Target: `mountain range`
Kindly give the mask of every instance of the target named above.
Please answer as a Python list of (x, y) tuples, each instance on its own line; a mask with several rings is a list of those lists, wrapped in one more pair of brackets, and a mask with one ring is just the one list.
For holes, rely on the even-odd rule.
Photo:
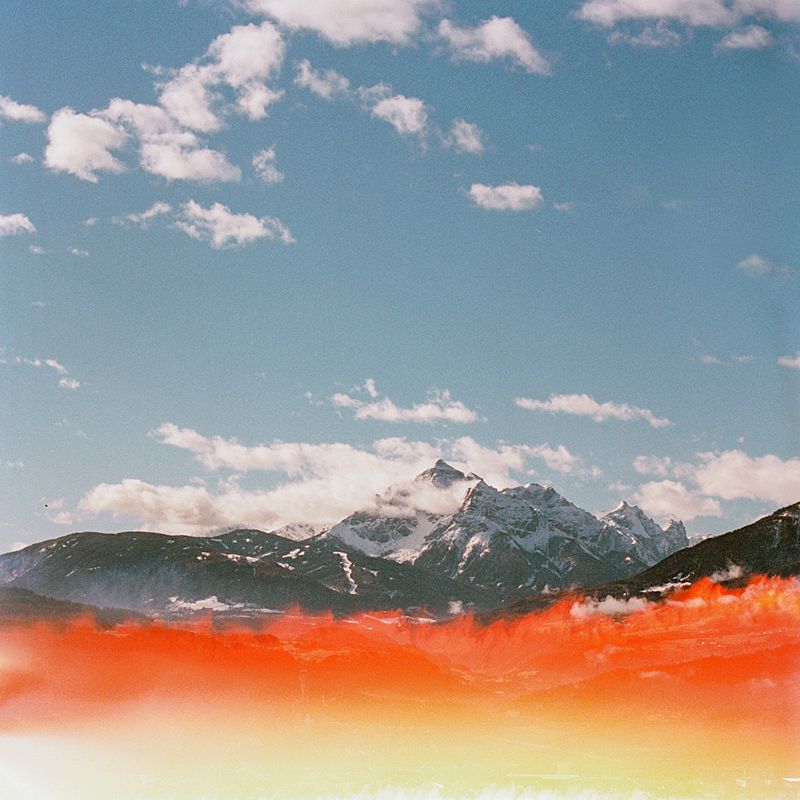
[(199, 537), (132, 531), (113, 534), (82, 532), (44, 541), (0, 557), (0, 604), (7, 601), (8, 590), (25, 591), (56, 601), (127, 610), (165, 618), (180, 618), (200, 613), (246, 619), (296, 606), (309, 611), (345, 614), (368, 610), (396, 609), (445, 615), (468, 609), (519, 608), (574, 590), (605, 585), (610, 593), (636, 592), (653, 585), (676, 583), (735, 566), (743, 572), (797, 573), (800, 556), (797, 506), (787, 508), (755, 525), (690, 547), (683, 524), (673, 520), (662, 528), (637, 507), (623, 502), (599, 518), (578, 507), (552, 489), (533, 483), (497, 491), (479, 477), (440, 461), (405, 485), (391, 487), (376, 499), (375, 509), (355, 513), (321, 533), (304, 524), (269, 532), (245, 529)]

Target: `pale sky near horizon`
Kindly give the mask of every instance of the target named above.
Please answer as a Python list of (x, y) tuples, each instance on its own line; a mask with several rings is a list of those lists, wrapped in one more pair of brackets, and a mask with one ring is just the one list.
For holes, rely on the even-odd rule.
[(610, 509), (623, 497), (659, 519), (682, 517), (691, 534), (727, 531), (800, 498), (800, 101), (800, 0), (582, 0), (560, 3), (375, 0), (303, 0), (149, 0), (128, 4), (9, 2), (3, 6), (0, 82), (0, 380), (3, 386), (0, 449), (0, 550), (77, 530), (143, 529), (196, 533), (240, 523), (269, 530), (289, 521), (336, 522), (389, 484), (408, 480), (441, 457), (498, 485), (546, 482), (592, 513)]

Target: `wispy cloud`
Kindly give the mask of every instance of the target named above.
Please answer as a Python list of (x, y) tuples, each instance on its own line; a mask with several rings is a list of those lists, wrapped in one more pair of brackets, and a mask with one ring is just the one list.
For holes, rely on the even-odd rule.
[(782, 366), (795, 369), (800, 369), (800, 349), (793, 355), (786, 355), (778, 357), (777, 363)]
[(485, 149), (486, 134), (476, 124), (468, 122), (462, 119), (455, 119), (449, 131), (444, 138), (445, 144), (455, 152), (476, 155), (480, 155)]
[(515, 398), (515, 404), (519, 407), (527, 410), (542, 411), (554, 414), (562, 413), (579, 416), (588, 416), (596, 422), (604, 422), (610, 419), (629, 421), (640, 419), (645, 420), (651, 427), (659, 428), (671, 425), (670, 419), (658, 417), (648, 409), (625, 403), (599, 402), (586, 394), (553, 394), (545, 401), (521, 397)]
[(143, 228), (147, 228), (151, 220), (161, 216), (170, 214), (172, 211), (172, 206), (164, 201), (158, 201), (143, 212), (135, 212), (122, 216), (112, 218), (113, 224), (132, 224)]
[(70, 377), (66, 367), (55, 359), (30, 358), (21, 356), (16, 356), (13, 363), (34, 367), (38, 369), (49, 369), (54, 371), (59, 377), (58, 383), (59, 387), (69, 390), (77, 390), (81, 385), (80, 381)]
[(284, 179), (284, 175), (276, 166), (276, 150), (274, 145), (257, 152), (253, 155), (251, 162), (257, 176), (262, 181), (269, 184), (282, 182)]
[(757, 278), (771, 276), (789, 277), (793, 275), (795, 271), (792, 267), (778, 264), (758, 254), (752, 254), (737, 263), (737, 268), (751, 278)]
[(548, 60), (534, 47), (527, 32), (520, 27), (513, 18), (494, 16), (473, 28), (462, 27), (447, 19), (441, 21), (438, 27), (438, 35), (448, 45), (453, 59), (486, 63), (495, 60), (506, 59), (529, 72), (544, 75), (551, 73), (551, 66)]
[(16, 213), (8, 215), (0, 215), (0, 238), (25, 233), (36, 233), (36, 227), (26, 215), (21, 213)]
[(21, 165), (33, 163), (37, 160), (27, 152), (20, 152), (14, 156), (9, 159), (10, 163), (17, 165)]
[(296, 71), (295, 84), (308, 90), (327, 101), (339, 97), (350, 97), (350, 82), (344, 75), (332, 69), (319, 71), (313, 68), (308, 59), (303, 59), (295, 64)]
[(43, 123), (46, 119), (46, 115), (39, 109), (32, 105), (20, 103), (7, 96), (0, 96), (0, 119), (5, 119), (11, 121), (25, 123)]
[[(433, 389), (426, 400), (406, 408), (401, 407), (388, 397), (380, 397), (373, 379), (368, 379), (363, 388), (359, 387), (349, 394), (339, 393), (333, 395), (330, 400), (336, 408), (353, 410), (355, 418), (359, 420), (371, 420), (396, 423), (406, 422), (411, 423), (433, 424), (438, 422), (471, 423), (478, 420), (478, 414), (459, 401), (453, 400), (448, 390)], [(366, 401), (357, 395), (361, 392), (366, 392), (370, 399)]]
[(269, 216), (257, 217), (248, 213), (234, 213), (226, 206), (220, 203), (214, 203), (206, 209), (192, 199), (182, 205), (175, 226), (194, 239), (209, 242), (212, 248), (219, 249), (243, 246), (261, 239), (279, 240), (286, 245), (294, 243), (294, 239), (288, 228), (277, 218)]

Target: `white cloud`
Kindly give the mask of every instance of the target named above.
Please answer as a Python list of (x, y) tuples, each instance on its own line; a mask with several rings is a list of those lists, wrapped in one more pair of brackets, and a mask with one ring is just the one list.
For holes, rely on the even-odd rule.
[(769, 47), (773, 42), (772, 34), (766, 29), (759, 25), (751, 25), (741, 30), (735, 30), (726, 35), (716, 46), (717, 49), (728, 50), (748, 49), (752, 50), (757, 49), (763, 49)]
[(229, 162), (223, 153), (203, 146), (195, 134), (190, 131), (181, 129), (163, 108), (153, 105), (135, 103), (129, 100), (114, 97), (105, 110), (93, 114), (113, 122), (138, 141), (140, 164), (148, 172), (164, 177), (168, 180), (192, 180), (204, 182), (227, 181), (240, 181), (241, 170)]
[(247, 7), (254, 13), (269, 16), (291, 30), (309, 29), (339, 46), (347, 46), (359, 43), (387, 42), (400, 45), (409, 44), (421, 25), (421, 16), (427, 12), (437, 10), (441, 5), (440, 0), (320, 0), (312, 4), (305, 0), (246, 0)]
[[(530, 461), (542, 459), (547, 449), (558, 453), (558, 449), (501, 444), (495, 448), (485, 447), (468, 437), (431, 443), (406, 440), (398, 437), (378, 440), (365, 449), (342, 443), (311, 444), (299, 442), (275, 442), (252, 446), (217, 436), (208, 438), (191, 429), (165, 424), (150, 434), (159, 441), (191, 452), (200, 463), (212, 470), (227, 469), (243, 472), (260, 470), (286, 475), (286, 481), (269, 490), (243, 490), (236, 479), (222, 479), (215, 492), (198, 485), (174, 486), (154, 485), (130, 478), (115, 484), (101, 484), (88, 491), (78, 506), (84, 514), (110, 512), (137, 519), (156, 529), (197, 533), (226, 525), (245, 524), (264, 529), (302, 520), (321, 526), (335, 523), (358, 508), (386, 514), (388, 501), (394, 508), (393, 513), (401, 513), (402, 504), (420, 503), (429, 508), (454, 502), (452, 496), (422, 496), (410, 490), (409, 481), (441, 456), (460, 469), (482, 475), (488, 482), (500, 488), (518, 483), (511, 473), (530, 474)], [(376, 497), (392, 484), (398, 490), (391, 498)]]
[(469, 190), (469, 195), (475, 205), (495, 211), (529, 211), (542, 205), (544, 201), (541, 190), (538, 186), (522, 185), (515, 183), (505, 183), (498, 186), (488, 186), (484, 183), (473, 183)]
[(664, 517), (680, 517), (687, 520), (700, 516), (718, 516), (722, 514), (719, 500), (738, 500), (745, 499), (784, 505), (800, 500), (800, 458), (783, 459), (773, 453), (755, 458), (739, 450), (697, 453), (695, 463), (677, 462), (667, 457), (639, 456), (634, 461), (634, 468), (642, 474), (672, 479), (642, 484), (636, 495), (637, 502), (650, 513)]
[(22, 165), (35, 162), (35, 158), (26, 152), (20, 152), (14, 156), (9, 159), (10, 163), (17, 165)]
[(479, 126), (461, 119), (455, 119), (449, 132), (445, 137), (445, 142), (447, 146), (459, 153), (479, 155), (484, 151), (486, 134), (481, 130)]
[(46, 115), (40, 110), (32, 105), (18, 103), (18, 102), (7, 96), (0, 96), (0, 119), (4, 119), (24, 123), (43, 123), (46, 119)]
[(566, 202), (554, 203), (553, 208), (558, 211), (564, 213), (571, 213), (575, 207), (575, 203), (570, 201), (564, 201)]
[(235, 26), (227, 33), (220, 35), (210, 44), (204, 57), (197, 62), (188, 64), (175, 71), (170, 79), (159, 84), (161, 106), (183, 127), (206, 133), (214, 132), (222, 126), (222, 121), (215, 108), (222, 99), (219, 90), (226, 86), (234, 90), (236, 100), (234, 109), (254, 121), (266, 116), (268, 107), (282, 97), (282, 92), (270, 88), (266, 83), (280, 71), (285, 53), (285, 45), (279, 31), (269, 21), (257, 25), (252, 24)]
[(641, 485), (635, 495), (636, 502), (648, 513), (661, 518), (675, 518), (687, 521), (703, 516), (722, 516), (722, 510), (718, 501), (699, 492), (688, 489), (683, 483), (670, 480), (662, 480)]
[(37, 245), (29, 245), (28, 249), (31, 254), (36, 255), (43, 255), (48, 252), (42, 247)]
[(264, 238), (281, 240), (285, 244), (290, 244), (295, 241), (287, 227), (278, 219), (270, 216), (258, 217), (248, 213), (235, 214), (226, 206), (220, 203), (213, 203), (208, 209), (191, 200), (181, 205), (179, 218), (174, 224), (192, 238), (209, 242), (214, 249), (220, 249), (245, 245)]
[(512, 18), (493, 16), (474, 28), (464, 28), (446, 19), (441, 21), (438, 27), (438, 35), (447, 42), (454, 58), (485, 63), (497, 59), (507, 58), (531, 73), (549, 74), (551, 70), (550, 64), (532, 44), (529, 36)]
[(172, 205), (162, 201), (157, 201), (150, 207), (142, 212), (135, 213), (130, 213), (121, 217), (115, 217), (111, 220), (115, 224), (124, 224), (128, 223), (136, 225), (143, 228), (147, 228), (151, 220), (159, 216), (172, 213)]
[(7, 236), (17, 235), (23, 233), (35, 233), (36, 229), (34, 225), (26, 215), (21, 213), (15, 213), (8, 215), (0, 215), (0, 238)]
[(618, 599), (609, 595), (602, 600), (588, 598), (583, 601), (574, 603), (570, 609), (570, 616), (579, 619), (585, 619), (596, 615), (621, 616), (648, 610), (651, 604), (642, 598), (634, 597), (635, 598)]
[(791, 276), (794, 272), (792, 268), (786, 265), (779, 265), (757, 254), (752, 254), (736, 264), (737, 268), (752, 278), (756, 278), (775, 275), (785, 277)]
[(333, 69), (322, 71), (315, 70), (307, 59), (303, 59), (296, 64), (296, 71), (295, 84), (309, 90), (323, 99), (330, 100), (340, 96), (345, 97), (350, 94), (350, 84), (347, 78)]
[(45, 151), (45, 164), (50, 170), (68, 172), (83, 180), (96, 183), (98, 171), (120, 172), (124, 170), (123, 164), (115, 158), (111, 151), (116, 150), (124, 146), (128, 138), (125, 132), (107, 120), (94, 116), (77, 113), (71, 108), (65, 107), (56, 112), (53, 116), (47, 131), (48, 141)]
[(522, 185), (515, 183), (511, 183), (493, 186), (480, 183), (473, 183), (470, 188), (468, 193), (473, 202), (480, 207), (492, 210), (525, 211), (537, 208), (543, 204), (543, 196), (539, 187), (532, 185)]
[(721, 498), (725, 500), (742, 499), (765, 501), (785, 505), (800, 500), (800, 458), (782, 459), (773, 453), (753, 458), (740, 450), (699, 453), (699, 463), (693, 470), (693, 480), (704, 494)]
[(403, 422), (433, 424), (437, 422), (470, 423), (478, 421), (478, 415), (463, 403), (452, 399), (448, 390), (432, 389), (427, 400), (405, 408), (400, 407), (388, 397), (380, 399), (373, 379), (368, 379), (367, 390), (372, 402), (366, 402), (356, 397), (342, 393), (334, 394), (330, 400), (336, 407), (354, 409), (356, 419), (399, 423)]
[(519, 397), (515, 399), (515, 403), (518, 407), (528, 410), (546, 411), (552, 414), (561, 413), (582, 416), (588, 416), (597, 422), (603, 422), (609, 419), (616, 419), (624, 421), (643, 419), (652, 427), (656, 428), (665, 427), (671, 424), (669, 419), (656, 417), (651, 410), (624, 403), (620, 404), (609, 402), (599, 402), (586, 394), (552, 394), (547, 401), (542, 401)]
[(777, 359), (777, 363), (782, 366), (790, 368), (800, 369), (800, 350), (798, 350), (794, 356), (790, 355), (781, 356)]
[(577, 17), (603, 27), (611, 27), (621, 21), (634, 20), (659, 19), (672, 20), (694, 26), (726, 26), (736, 22), (736, 16), (725, 4), (722, 0), (587, 0), (577, 12)]
[(284, 174), (278, 170), (275, 165), (276, 159), (276, 153), (274, 145), (255, 153), (252, 158), (252, 164), (259, 179), (266, 183), (278, 183), (284, 181)]
[(378, 84), (371, 87), (359, 89), (359, 93), (366, 108), (372, 115), (391, 124), (401, 136), (416, 136), (423, 137), (427, 135), (428, 127), (428, 120), (427, 111), (424, 101), (418, 98), (405, 96), (400, 94), (393, 95), (391, 88), (385, 84)]
[(93, 227), (98, 223), (99, 219), (96, 217), (90, 217), (84, 220), (80, 223), (86, 227)]
[(67, 251), (70, 255), (81, 258), (89, 257), (89, 251), (79, 248), (73, 246), (67, 247)]
[(46, 307), (46, 303), (40, 300), (35, 300), (31, 302), (31, 306), (37, 308), (44, 308)]
[(72, 378), (61, 378), (59, 381), (59, 387), (69, 390), (77, 390), (81, 385), (80, 381)]

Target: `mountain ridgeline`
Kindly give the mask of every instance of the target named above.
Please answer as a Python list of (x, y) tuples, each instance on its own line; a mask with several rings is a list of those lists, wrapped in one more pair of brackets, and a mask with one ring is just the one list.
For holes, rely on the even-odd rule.
[[(439, 461), (408, 484), (388, 489), (371, 512), (357, 512), (322, 533), (302, 524), (271, 532), (241, 529), (212, 536), (194, 537), (135, 531), (110, 534), (83, 532), (49, 540), (0, 556), (0, 586), (71, 603), (114, 608), (166, 618), (180, 618), (199, 613), (248, 618), (299, 606), (306, 611), (346, 614), (367, 610), (396, 609), (445, 615), (467, 609), (518, 608), (533, 598), (600, 585), (611, 587), (636, 586), (637, 576), (661, 576), (661, 566), (720, 548), (719, 542), (729, 541), (713, 559), (700, 558), (690, 575), (701, 578), (706, 564), (722, 570), (735, 562), (739, 571), (790, 572), (800, 563), (797, 507), (786, 508), (775, 548), (759, 561), (759, 534), (735, 532), (689, 547), (684, 525), (673, 520), (663, 529), (638, 508), (623, 502), (603, 517), (593, 516), (551, 489), (534, 483), (498, 491), (479, 478)], [(690, 572), (669, 565), (665, 572)], [(736, 545), (744, 535), (748, 544)]]

